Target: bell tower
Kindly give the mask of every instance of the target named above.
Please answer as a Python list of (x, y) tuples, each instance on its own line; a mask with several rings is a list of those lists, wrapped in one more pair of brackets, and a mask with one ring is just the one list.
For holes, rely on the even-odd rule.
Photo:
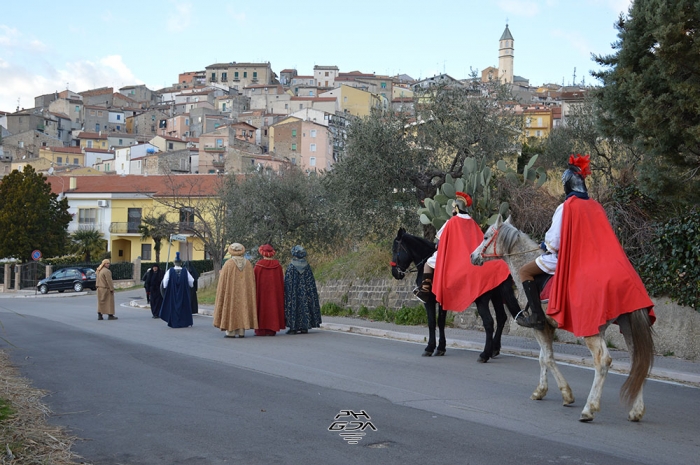
[(499, 78), (502, 83), (507, 83), (512, 84), (514, 75), (513, 71), (514, 57), (514, 40), (507, 24), (506, 27), (499, 41), (499, 64), (498, 68)]

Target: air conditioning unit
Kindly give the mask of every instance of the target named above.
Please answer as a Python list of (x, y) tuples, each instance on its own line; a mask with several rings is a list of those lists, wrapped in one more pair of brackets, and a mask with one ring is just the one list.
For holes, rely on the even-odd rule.
[(97, 206), (100, 207), (108, 207), (109, 204), (107, 200), (98, 200), (97, 202)]

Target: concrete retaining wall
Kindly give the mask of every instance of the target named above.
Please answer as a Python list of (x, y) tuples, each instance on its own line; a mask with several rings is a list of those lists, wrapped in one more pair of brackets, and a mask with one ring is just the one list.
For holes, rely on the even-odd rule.
[[(388, 279), (360, 280), (341, 280), (318, 283), (319, 297), (322, 306), (325, 302), (334, 303), (357, 310), (362, 306), (373, 308), (383, 306), (389, 309), (400, 309), (403, 305), (414, 307), (421, 304), (413, 296), (412, 291), (415, 285), (413, 279), (401, 280)], [(653, 298), (657, 320), (654, 326), (656, 351), (660, 355), (671, 355), (690, 360), (700, 360), (700, 313), (689, 307), (680, 306), (666, 298)], [(466, 311), (455, 315), (454, 326), (465, 329), (483, 330), (476, 308), (473, 306)], [(612, 326), (606, 333), (609, 346), (624, 349), (626, 345), (616, 326)], [(527, 337), (532, 337), (532, 331), (519, 326), (510, 318), (503, 334)], [(571, 334), (563, 331), (557, 331), (556, 336), (560, 342), (582, 343), (582, 339), (575, 337)]]

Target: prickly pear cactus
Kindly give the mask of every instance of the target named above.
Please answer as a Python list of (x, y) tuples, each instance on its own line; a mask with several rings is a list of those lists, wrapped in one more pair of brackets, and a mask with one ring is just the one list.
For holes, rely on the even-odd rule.
[[(541, 187), (546, 181), (547, 177), (545, 169), (539, 166), (536, 170), (532, 168), (539, 155), (537, 155), (532, 156), (523, 170), (523, 179), (522, 183), (524, 184), (529, 182), (534, 184), (537, 188)], [(500, 171), (504, 172), (507, 179), (514, 183), (520, 182), (516, 171), (509, 167), (507, 165), (504, 160), (499, 160), (496, 165)]]
[(476, 159), (470, 157), (465, 160), (461, 178), (453, 178), (450, 174), (446, 175), (444, 184), (439, 187), (435, 196), (424, 200), (425, 207), (419, 209), (420, 222), (425, 225), (432, 224), (438, 231), (451, 216), (456, 192), (460, 191), (468, 193), (472, 198), (473, 204), (470, 210), (470, 215), (482, 226), (492, 224), (499, 214), (506, 218), (509, 207), (507, 202), (499, 203), (497, 199), (493, 199), (491, 189), (492, 172), (483, 160), (479, 163)]

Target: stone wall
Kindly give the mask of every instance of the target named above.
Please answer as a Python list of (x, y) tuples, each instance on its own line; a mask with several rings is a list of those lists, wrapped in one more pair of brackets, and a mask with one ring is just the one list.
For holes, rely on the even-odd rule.
[[(412, 291), (415, 286), (414, 280), (410, 277), (401, 281), (390, 279), (359, 280), (341, 280), (318, 283), (319, 297), (321, 304), (334, 303), (357, 310), (362, 306), (372, 309), (381, 306), (395, 310), (400, 309), (403, 305), (414, 307), (421, 304), (413, 296)], [(678, 305), (666, 298), (653, 298), (657, 320), (654, 326), (655, 335), (656, 353), (660, 355), (671, 355), (690, 360), (700, 360), (700, 313), (692, 308)], [(483, 330), (482, 324), (474, 305), (464, 312), (455, 314), (454, 324), (457, 328)], [(612, 325), (605, 334), (609, 346), (624, 349), (626, 345), (616, 326)], [(510, 318), (503, 333), (523, 337), (533, 337), (532, 330), (520, 327)], [(563, 331), (557, 331), (556, 336), (559, 342), (582, 343), (582, 339)]]

